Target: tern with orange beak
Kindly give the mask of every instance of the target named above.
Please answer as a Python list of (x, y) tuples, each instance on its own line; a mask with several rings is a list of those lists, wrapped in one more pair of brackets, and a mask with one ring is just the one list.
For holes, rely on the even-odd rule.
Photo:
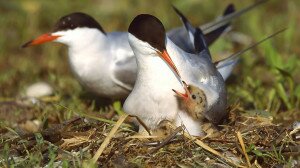
[[(83, 86), (90, 91), (100, 96), (116, 100), (124, 100), (128, 95), (132, 89), (136, 79), (137, 72), (136, 59), (128, 43), (128, 36), (127, 32), (114, 32), (106, 33), (97, 21), (89, 15), (83, 13), (75, 12), (60, 18), (52, 31), (41, 36), (24, 44), (23, 47), (27, 47), (53, 41), (65, 44), (68, 46), (69, 53), (68, 55), (70, 67), (74, 75)], [(224, 32), (229, 25), (227, 22), (249, 10), (245, 10), (235, 13), (231, 6), (228, 6), (224, 13), (224, 19), (226, 16), (226, 22), (221, 19), (213, 23), (217, 24), (209, 29), (206, 37), (211, 43)], [(170, 30), (167, 35), (178, 45), (185, 50), (189, 50), (190, 45), (186, 35), (186, 31), (183, 27)], [(222, 22), (220, 26), (217, 25)], [(234, 13), (237, 15), (232, 15)]]
[[(140, 14), (131, 23), (129, 27), (129, 42), (137, 59), (138, 70), (136, 82), (132, 91), (126, 100), (124, 106), (124, 111), (132, 115), (137, 116), (142, 119), (147, 126), (151, 129), (155, 129), (161, 121), (166, 120), (173, 122), (178, 126), (183, 124), (192, 135), (202, 135), (201, 122), (188, 115), (185, 109), (181, 109), (175, 93), (171, 90), (173, 89), (183, 94), (184, 90), (181, 83), (181, 79), (185, 80), (186, 82), (199, 88), (205, 93), (207, 101), (207, 107), (204, 115), (212, 122), (216, 124), (222, 121), (226, 115), (226, 93), (224, 80), (211, 61), (205, 40), (201, 40), (198, 47), (200, 52), (197, 54), (192, 54), (185, 52), (174, 44), (167, 36), (163, 24), (156, 17), (146, 14)], [(196, 31), (199, 36), (204, 39), (202, 32)], [(218, 114), (218, 117), (212, 117), (209, 113)]]

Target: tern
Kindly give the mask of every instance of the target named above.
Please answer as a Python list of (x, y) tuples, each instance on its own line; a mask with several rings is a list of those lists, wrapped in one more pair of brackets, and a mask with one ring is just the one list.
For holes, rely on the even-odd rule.
[[(132, 89), (136, 79), (137, 72), (136, 59), (128, 43), (128, 37), (127, 32), (114, 32), (106, 33), (97, 21), (93, 18), (85, 13), (75, 12), (60, 18), (54, 27), (53, 31), (42, 35), (24, 44), (23, 47), (37, 45), (52, 41), (62, 43), (68, 46), (68, 55), (70, 67), (74, 75), (84, 88), (102, 97), (109, 98), (115, 100), (124, 100), (128, 95)], [(228, 26), (228, 20), (229, 20), (251, 9), (242, 10), (234, 15), (232, 15), (233, 9), (232, 4), (225, 9), (224, 16), (227, 20), (223, 21), (221, 18), (206, 31), (206, 39), (211, 43), (225, 31)], [(185, 29), (181, 27), (172, 30), (168, 32), (168, 36), (185, 51), (191, 50), (190, 49), (191, 44), (187, 38)], [(221, 22), (221, 26), (217, 24)]]
[[(137, 116), (142, 119), (149, 129), (155, 130), (161, 121), (166, 120), (172, 121), (177, 125), (183, 124), (191, 135), (203, 135), (200, 122), (189, 115), (186, 110), (179, 107), (179, 103), (172, 89), (182, 93), (184, 90), (181, 83), (181, 79), (192, 85), (197, 87), (205, 93), (206, 97), (206, 110), (203, 115), (213, 123), (218, 125), (227, 114), (226, 109), (226, 92), (224, 79), (211, 61), (208, 48), (201, 30), (198, 28), (195, 35), (199, 40), (198, 46), (199, 50), (198, 54), (187, 53), (173, 43), (167, 36), (163, 25), (160, 20), (153, 16), (148, 14), (142, 14), (135, 17), (131, 23), (128, 30), (129, 33), (128, 37), (130, 46), (136, 56), (138, 69), (136, 82), (132, 91), (126, 100), (123, 107), (128, 114)], [(144, 129), (140, 127), (140, 132)]]

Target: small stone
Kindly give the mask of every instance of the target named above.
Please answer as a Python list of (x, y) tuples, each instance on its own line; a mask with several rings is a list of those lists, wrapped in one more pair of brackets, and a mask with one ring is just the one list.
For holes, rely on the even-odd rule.
[(44, 82), (38, 82), (33, 84), (26, 88), (25, 93), (26, 97), (37, 98), (45, 96), (49, 96), (53, 94), (53, 89), (48, 83)]
[(211, 158), (207, 157), (206, 156), (205, 161), (209, 161), (210, 159)]
[(28, 132), (34, 133), (38, 131), (39, 129), (39, 125), (38, 125), (33, 121), (28, 120), (24, 123), (19, 124), (20, 128)]

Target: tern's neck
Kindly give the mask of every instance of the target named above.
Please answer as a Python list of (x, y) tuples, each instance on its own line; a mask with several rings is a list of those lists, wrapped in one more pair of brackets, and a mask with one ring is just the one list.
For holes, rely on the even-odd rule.
[(89, 31), (88, 33), (84, 34), (79, 34), (76, 36), (72, 38), (75, 39), (67, 43), (68, 47), (69, 45), (69, 51), (72, 53), (82, 54), (87, 55), (91, 53), (98, 53), (98, 55), (100, 51), (106, 48), (107, 50), (108, 42), (107, 44), (107, 39), (105, 35), (99, 31)]
[(101, 76), (97, 73), (101, 73), (101, 69), (105, 64), (109, 64), (112, 58), (109, 53), (110, 49), (109, 50), (110, 45), (105, 35), (97, 31), (89, 31), (89, 32), (80, 36), (72, 37), (78, 39), (73, 40), (67, 44), (69, 47), (69, 62), (72, 69), (76, 76), (78, 76), (81, 78), (88, 78), (82, 80), (94, 79), (94, 77), (101, 78)]
[(172, 87), (175, 83), (175, 86), (180, 85), (180, 81), (171, 69), (167, 64), (167, 63), (162, 60), (159, 56), (145, 56), (138, 54), (140, 53), (135, 53), (137, 58), (138, 69), (138, 73), (137, 80), (146, 82), (145, 83), (145, 85), (150, 85), (155, 88), (159, 89), (157, 90), (162, 91), (164, 87), (166, 90), (171, 91), (170, 87)]

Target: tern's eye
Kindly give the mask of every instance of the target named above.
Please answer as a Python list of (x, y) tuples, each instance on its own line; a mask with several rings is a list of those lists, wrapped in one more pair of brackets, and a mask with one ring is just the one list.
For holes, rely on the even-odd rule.
[(192, 97), (194, 99), (196, 99), (196, 95), (193, 94)]

